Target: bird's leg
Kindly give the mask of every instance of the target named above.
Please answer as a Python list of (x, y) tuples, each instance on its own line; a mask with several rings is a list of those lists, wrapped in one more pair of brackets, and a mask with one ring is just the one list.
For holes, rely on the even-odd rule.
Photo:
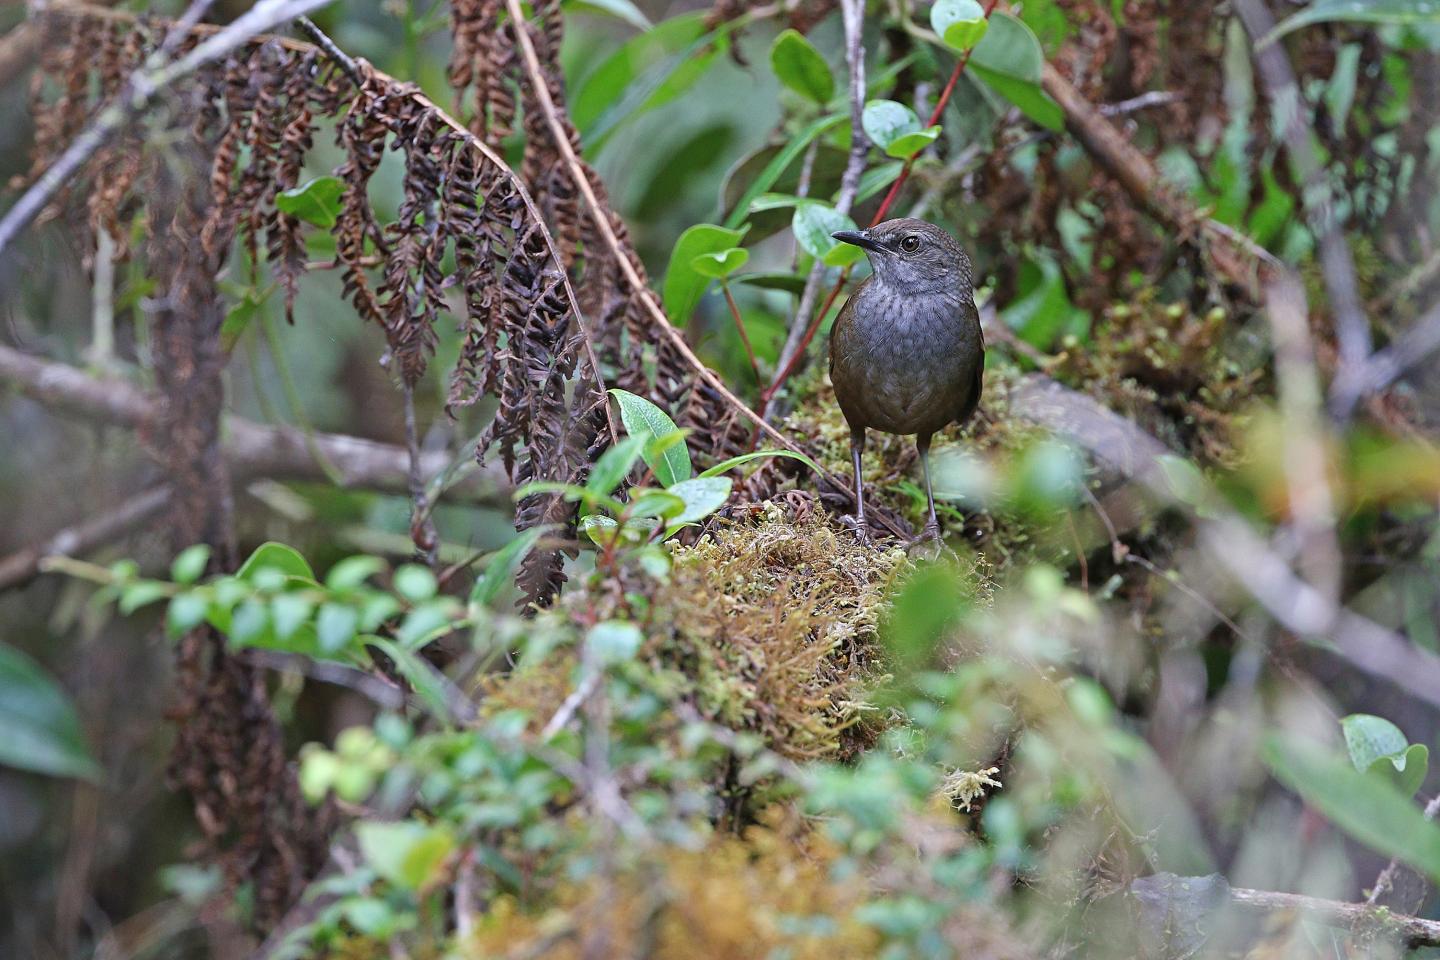
[(861, 427), (851, 429), (851, 447), (855, 489), (856, 513), (853, 519), (857, 537), (862, 544), (871, 544), (871, 540), (865, 514), (865, 505), (862, 466), (862, 456), (866, 438), (865, 429)]
[(917, 447), (922, 465), (928, 509), (928, 520), (921, 537), (938, 541), (942, 539), (940, 526), (936, 514), (929, 462), (929, 456), (932, 434), (917, 435)]

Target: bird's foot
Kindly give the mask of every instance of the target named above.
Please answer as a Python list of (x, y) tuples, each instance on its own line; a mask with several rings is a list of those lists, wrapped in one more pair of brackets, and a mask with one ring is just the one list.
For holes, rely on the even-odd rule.
[(938, 523), (932, 522), (927, 524), (919, 536), (910, 542), (908, 550), (911, 554), (932, 562), (937, 561), (946, 555), (955, 556), (954, 551), (945, 543)]
[(861, 546), (873, 548), (875, 543), (867, 524), (853, 515), (844, 515), (840, 521), (842, 525), (853, 532), (857, 541)]

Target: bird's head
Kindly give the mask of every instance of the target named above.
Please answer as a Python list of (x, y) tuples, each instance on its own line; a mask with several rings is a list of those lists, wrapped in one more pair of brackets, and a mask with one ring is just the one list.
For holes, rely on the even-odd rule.
[(901, 293), (910, 295), (959, 291), (964, 298), (973, 295), (973, 277), (970, 259), (958, 243), (943, 229), (933, 224), (913, 218), (901, 218), (886, 221), (865, 230), (835, 232), (832, 238), (865, 248), (878, 282)]

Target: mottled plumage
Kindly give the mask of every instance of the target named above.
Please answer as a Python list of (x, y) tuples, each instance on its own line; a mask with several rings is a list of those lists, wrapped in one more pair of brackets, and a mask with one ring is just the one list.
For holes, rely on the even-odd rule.
[(973, 296), (972, 266), (967, 255), (945, 230), (923, 221), (908, 218), (887, 221), (865, 231), (841, 231), (834, 238), (865, 248), (874, 272), (851, 296), (836, 319), (831, 338), (831, 374), (837, 400), (851, 429), (859, 531), (865, 531), (860, 457), (868, 427), (896, 434), (915, 434), (924, 470), (929, 509), (927, 535), (939, 537), (929, 473), (928, 454), (932, 434), (950, 424), (967, 420), (978, 406), (982, 387), (984, 344)]

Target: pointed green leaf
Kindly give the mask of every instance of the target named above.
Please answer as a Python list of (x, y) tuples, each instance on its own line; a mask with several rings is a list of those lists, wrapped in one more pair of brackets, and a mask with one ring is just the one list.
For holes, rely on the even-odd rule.
[(673, 323), (683, 325), (689, 319), (710, 281), (710, 277), (697, 272), (694, 263), (695, 259), (704, 254), (726, 251), (738, 245), (748, 228), (735, 229), (709, 224), (697, 224), (684, 231), (673, 248), (663, 284), (662, 295), (665, 311)]
[(1016, 106), (1030, 119), (1049, 129), (1057, 131), (1063, 129), (1064, 115), (1061, 107), (1042, 90), (1043, 51), (1037, 37), (1027, 25), (1013, 15), (996, 12), (990, 19), (990, 27), (983, 38), (972, 51), (969, 67), (989, 87)]
[(259, 546), (243, 564), (236, 573), (237, 578), (253, 582), (258, 574), (264, 570), (276, 570), (287, 576), (314, 582), (315, 576), (310, 566), (303, 556), (291, 547), (277, 542), (266, 542)]
[(719, 252), (702, 254), (692, 260), (692, 268), (702, 276), (715, 279), (723, 279), (742, 267), (748, 262), (750, 255), (744, 248), (733, 247)]
[(669, 526), (699, 521), (722, 507), (729, 498), (733, 483), (728, 477), (706, 477), (683, 481), (668, 487), (668, 492), (682, 499), (684, 503), (684, 510), (669, 520)]
[(673, 442), (678, 428), (666, 413), (650, 401), (622, 389), (610, 389), (610, 393), (616, 397), (625, 429), (630, 436), (645, 438), (646, 448), (644, 454), (647, 463), (660, 483), (667, 487), (693, 476), (693, 468), (687, 446), (682, 442)]
[(340, 201), (346, 187), (342, 180), (333, 176), (322, 176), (294, 188), (281, 192), (276, 196), (275, 205), (278, 210), (304, 221), (326, 229), (333, 227), (337, 220), (340, 209)]
[(1440, 3), (1435, 0), (1315, 0), (1309, 6), (1286, 19), (1258, 43), (1257, 47), (1265, 47), (1284, 35), (1306, 26), (1329, 21), (1344, 21), (1383, 24), (1419, 24), (1440, 22)]
[(771, 65), (778, 79), (787, 87), (819, 104), (826, 104), (835, 95), (835, 82), (832, 72), (822, 56), (804, 36), (794, 29), (786, 29), (778, 35), (770, 50)]
[(98, 780), (101, 771), (91, 755), (77, 715), (68, 697), (39, 664), (14, 647), (0, 643), (0, 765), (55, 776)]
[(541, 537), (554, 529), (553, 525), (541, 525), (522, 532), (504, 547), (492, 554), (482, 574), (477, 580), (468, 598), (472, 604), (487, 606), (493, 602), (504, 588), (511, 583), (519, 566), (532, 550)]
[(814, 461), (806, 455), (786, 450), (762, 450), (739, 455), (730, 458), (707, 469), (700, 474), (699, 478), (708, 478), (720, 475), (743, 464), (757, 459), (771, 457), (785, 457), (797, 460), (803, 463), (817, 474), (823, 473), (822, 468)]
[(791, 223), (797, 242), (806, 251), (829, 266), (840, 267), (859, 262), (865, 255), (861, 248), (835, 240), (831, 235), (837, 231), (857, 229), (854, 220), (830, 206), (819, 202), (807, 202), (797, 207)]

